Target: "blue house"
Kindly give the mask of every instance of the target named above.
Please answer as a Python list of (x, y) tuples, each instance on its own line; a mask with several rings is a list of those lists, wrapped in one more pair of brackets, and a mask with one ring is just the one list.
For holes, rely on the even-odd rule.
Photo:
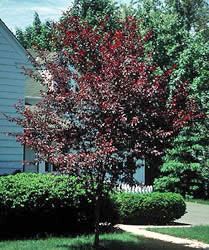
[(40, 85), (32, 80), (23, 73), (23, 67), (31, 67), (31, 65), (28, 58), (29, 56), (28, 52), (24, 49), (13, 34), (0, 18), (0, 174), (6, 174), (13, 173), (17, 171), (36, 172), (45, 172), (45, 163), (34, 166), (33, 164), (24, 164), (24, 161), (33, 161), (35, 155), (33, 151), (19, 144), (14, 137), (8, 135), (8, 133), (22, 132), (22, 128), (13, 123), (9, 122), (6, 118), (4, 114), (11, 116), (17, 116), (14, 106), (20, 99), (27, 105), (33, 105), (40, 100)]
[(25, 92), (25, 88), (26, 76), (22, 72), (22, 67), (29, 65), (27, 52), (21, 45), (0, 18), (0, 174), (11, 173), (17, 170), (22, 170), (23, 152), (23, 148), (20, 144), (16, 142), (15, 138), (7, 136), (7, 132), (20, 132), (22, 129), (15, 124), (8, 121), (2, 113), (9, 115), (15, 115), (14, 104), (18, 102), (19, 99), (24, 99)]

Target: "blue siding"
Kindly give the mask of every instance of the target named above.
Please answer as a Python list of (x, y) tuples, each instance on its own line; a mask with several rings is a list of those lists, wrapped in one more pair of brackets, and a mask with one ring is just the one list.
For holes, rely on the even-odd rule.
[[(15, 92), (14, 90), (9, 93), (9, 98), (19, 99), (20, 98), (20, 94), (22, 94), (18, 91), (19, 92)], [(0, 98), (6, 98), (7, 94), (8, 96), (8, 91), (1, 91), (0, 94)]]
[(1, 142), (4, 146), (4, 148), (11, 148), (15, 147), (16, 148), (20, 146), (21, 145), (17, 142), (13, 140), (15, 139), (13, 137), (5, 136), (1, 136), (0, 138)]
[(0, 53), (1, 57), (0, 58), (3, 59), (12, 59), (11, 62), (13, 59), (13, 63), (15, 59), (16, 62), (22, 62), (22, 61), (19, 55), (14, 51), (5, 51), (1, 49), (0, 48)]
[[(6, 112), (7, 110), (10, 111), (15, 111), (14, 105), (19, 101), (24, 99), (23, 95), (20, 93), (15, 93), (5, 92), (1, 92), (0, 103), (0, 111)], [(0, 86), (1, 88), (1, 83)], [(1, 115), (0, 117), (1, 119)]]
[(0, 20), (0, 174), (11, 173), (19, 169), (22, 170), (23, 158), (23, 147), (18, 143), (14, 137), (7, 136), (7, 133), (17, 132), (21, 132), (22, 128), (19, 127), (14, 123), (9, 122), (2, 114), (2, 112), (9, 115), (13, 116), (17, 116), (14, 106), (20, 99), (24, 100), (25, 82), (25, 78), (26, 78), (22, 72), (22, 66), (24, 66), (28, 63), (26, 53), (24, 55), (24, 51), (6, 27)]
[[(13, 85), (17, 82), (16, 81), (8, 80), (6, 81), (2, 81), (1, 86), (1, 91), (0, 93), (3, 93), (7, 92), (12, 93), (17, 93), (22, 95), (23, 89), (20, 87), (15, 86), (17, 85)], [(4, 95), (6, 95), (5, 93)], [(21, 81), (20, 82), (21, 84)]]

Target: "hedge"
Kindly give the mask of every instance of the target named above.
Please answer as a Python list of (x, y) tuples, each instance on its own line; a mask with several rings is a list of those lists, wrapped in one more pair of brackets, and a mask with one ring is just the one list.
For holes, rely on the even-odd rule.
[(8, 230), (12, 229), (15, 231), (23, 231), (27, 232), (36, 230), (37, 231), (60, 231), (65, 230), (69, 231), (78, 229), (82, 226), (88, 225), (90, 228), (94, 223), (89, 224), (92, 208), (92, 204), (89, 198), (90, 196), (82, 182), (75, 177), (63, 176), (57, 176), (50, 174), (32, 174), (20, 173), (22, 174), (11, 175), (0, 177), (0, 223), (2, 229), (8, 228)]
[(178, 219), (185, 214), (186, 209), (186, 205), (181, 195), (173, 193), (157, 193), (154, 192), (149, 194), (129, 193), (118, 193), (113, 196), (116, 204), (119, 215), (119, 222), (127, 224), (167, 224), (174, 221), (174, 220)]
[[(4, 231), (16, 231), (20, 232), (41, 231), (69, 231), (92, 230), (94, 222), (94, 212), (93, 195), (90, 190), (85, 187), (84, 181), (73, 176), (58, 176), (51, 174), (30, 174), (22, 173), (19, 174), (0, 177), (0, 228)], [(108, 197), (103, 198), (103, 207), (101, 213), (101, 222), (108, 222), (113, 224), (117, 223), (152, 224), (162, 224), (167, 223), (182, 216), (185, 211), (185, 204), (181, 196), (176, 194), (168, 193), (137, 194), (119, 193), (113, 193)]]

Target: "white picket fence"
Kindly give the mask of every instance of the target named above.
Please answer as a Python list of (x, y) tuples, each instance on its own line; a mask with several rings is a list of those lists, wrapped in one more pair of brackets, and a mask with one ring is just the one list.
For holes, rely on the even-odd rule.
[(148, 186), (137, 185), (131, 186), (127, 184), (121, 184), (118, 188), (117, 187), (118, 191), (130, 193), (149, 193), (153, 192), (153, 186), (149, 185), (151, 186), (148, 185)]

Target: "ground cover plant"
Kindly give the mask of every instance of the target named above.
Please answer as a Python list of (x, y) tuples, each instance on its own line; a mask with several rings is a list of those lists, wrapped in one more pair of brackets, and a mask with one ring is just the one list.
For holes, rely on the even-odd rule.
[(176, 236), (182, 238), (186, 238), (200, 241), (209, 244), (209, 226), (192, 226), (194, 227), (186, 228), (158, 228), (154, 229), (154, 228), (148, 230), (155, 232)]

